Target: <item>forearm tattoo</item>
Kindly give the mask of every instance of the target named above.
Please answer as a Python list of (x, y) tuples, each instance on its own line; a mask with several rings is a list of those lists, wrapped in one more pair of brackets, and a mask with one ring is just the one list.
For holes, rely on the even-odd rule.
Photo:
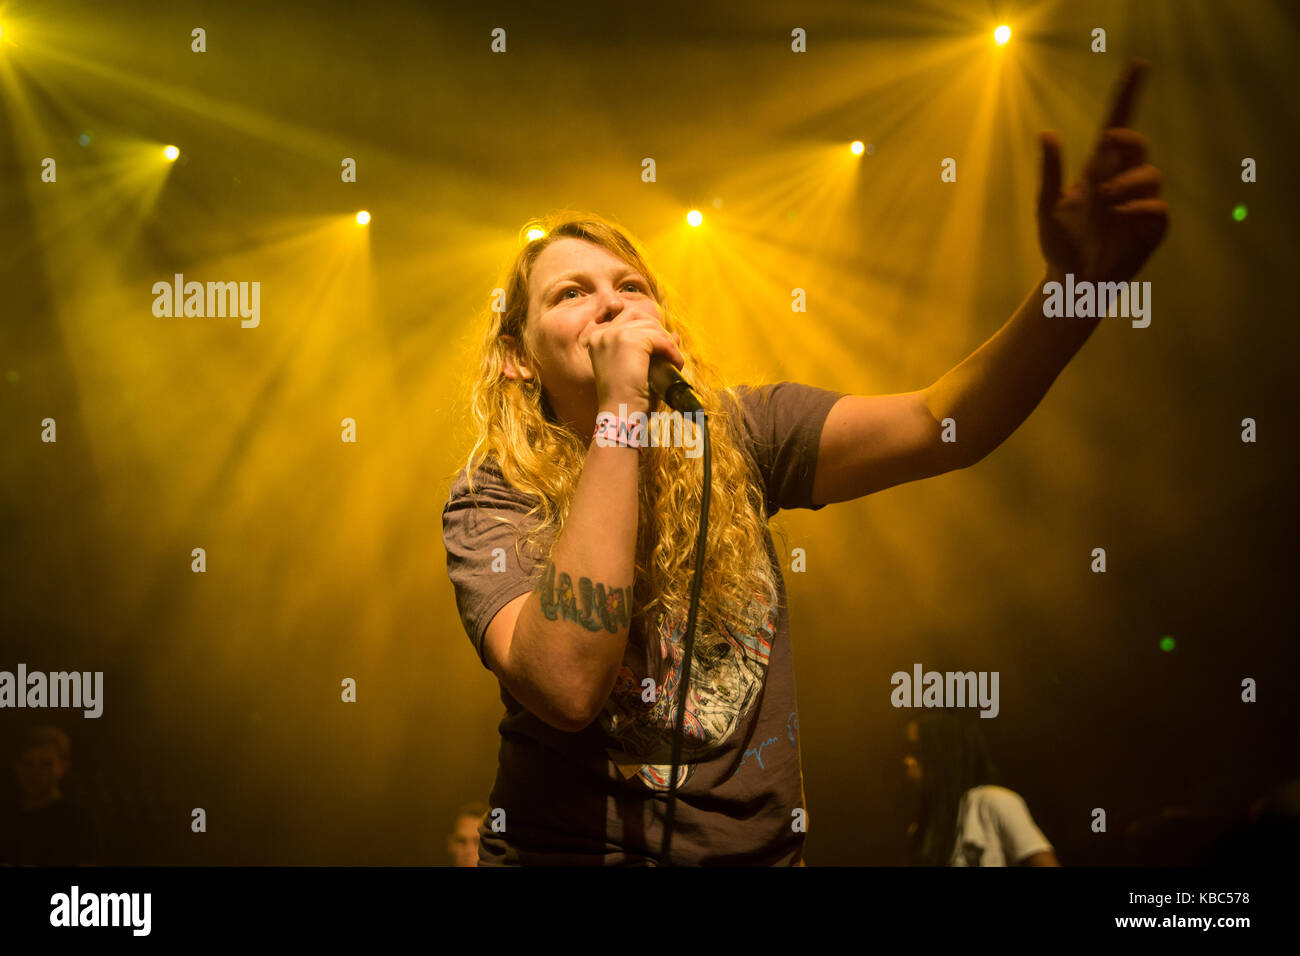
[(542, 610), (548, 620), (564, 619), (576, 622), (591, 631), (605, 630), (615, 634), (623, 627), (629, 626), (632, 603), (632, 588), (611, 587), (607, 589), (604, 584), (594, 583), (587, 577), (579, 577), (576, 590), (569, 574), (559, 571), (557, 582), (557, 570), (551, 561), (547, 561), (538, 591)]

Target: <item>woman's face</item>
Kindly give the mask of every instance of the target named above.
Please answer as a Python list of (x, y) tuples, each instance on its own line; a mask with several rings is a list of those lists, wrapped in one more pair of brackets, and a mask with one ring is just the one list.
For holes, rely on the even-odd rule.
[(595, 402), (594, 375), (588, 350), (578, 342), (581, 332), (590, 324), (612, 320), (629, 308), (663, 322), (646, 276), (604, 248), (584, 240), (566, 237), (553, 242), (535, 259), (528, 285), (529, 302), (524, 336), (535, 357), (535, 367), (507, 365), (506, 374), (512, 377), (539, 377), (557, 413)]

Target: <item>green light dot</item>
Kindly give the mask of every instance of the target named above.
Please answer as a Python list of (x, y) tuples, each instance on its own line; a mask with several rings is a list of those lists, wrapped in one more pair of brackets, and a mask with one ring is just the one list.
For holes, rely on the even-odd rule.
[(1166, 652), (1172, 651), (1175, 645), (1174, 637), (1166, 636), (1160, 640), (1160, 648)]
[(1243, 204), (1238, 204), (1233, 210), (1232, 214), (1235, 221), (1240, 222), (1246, 218), (1247, 214), (1247, 207)]

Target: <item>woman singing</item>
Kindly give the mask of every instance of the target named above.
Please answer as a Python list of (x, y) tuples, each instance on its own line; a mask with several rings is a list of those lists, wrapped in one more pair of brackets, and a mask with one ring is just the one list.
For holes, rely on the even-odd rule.
[[(480, 834), (480, 865), (659, 865), (702, 486), (699, 425), (667, 410), (647, 385), (651, 357), (664, 355), (692, 385), (707, 413), (713, 467), (703, 582), (689, 676), (671, 855), (675, 864), (802, 865), (806, 825), (791, 639), (784, 584), (767, 520), (781, 508), (812, 509), (976, 463), (1024, 421), (1097, 322), (1044, 318), (1039, 286), (990, 342), (929, 388), (896, 395), (857, 396), (796, 383), (727, 387), (709, 364), (635, 239), (601, 216), (557, 215), (540, 224), (544, 234), (522, 246), (505, 280), (502, 308), (488, 312), (469, 406), (477, 439), (444, 507), (444, 543), (461, 619), (481, 661), (498, 679), (504, 706), (498, 772)], [(1109, 128), (1081, 180), (1060, 193), (1060, 144), (1046, 136), (1039, 224), (1048, 280), (1065, 274), (1118, 280), (1136, 272), (1163, 232), (1163, 213), (1150, 205), (1160, 184), (1138, 133)], [(669, 424), (647, 443), (619, 426), (640, 412)], [(1124, 81), (1110, 127), (1124, 126), (1138, 77), (1135, 69)], [(961, 442), (943, 442), (939, 422), (960, 418)]]

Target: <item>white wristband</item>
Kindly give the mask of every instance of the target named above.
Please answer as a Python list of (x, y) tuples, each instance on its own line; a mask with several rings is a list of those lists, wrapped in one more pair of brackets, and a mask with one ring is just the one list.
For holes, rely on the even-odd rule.
[(646, 447), (648, 440), (644, 433), (643, 423), (640, 417), (635, 417), (630, 421), (612, 412), (606, 411), (597, 414), (596, 427), (593, 435), (599, 447), (614, 447), (619, 446), (637, 448)]

